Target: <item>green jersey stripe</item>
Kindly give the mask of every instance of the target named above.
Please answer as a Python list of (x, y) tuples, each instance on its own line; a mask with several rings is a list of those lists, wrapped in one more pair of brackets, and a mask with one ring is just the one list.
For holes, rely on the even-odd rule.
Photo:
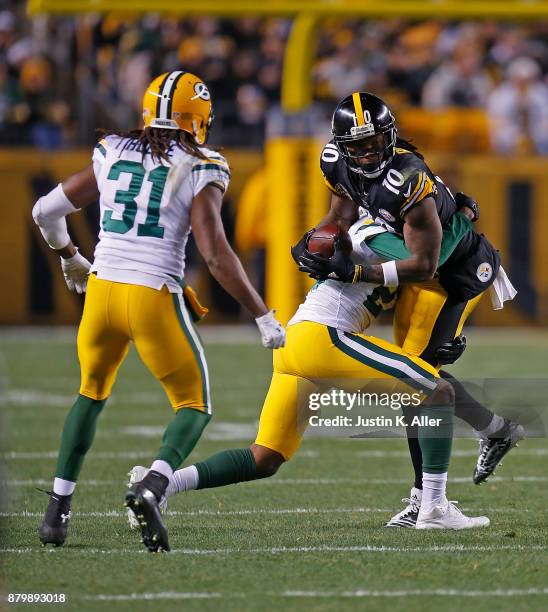
[[(386, 363), (383, 355), (372, 349), (369, 352), (377, 356), (373, 357), (363, 354), (347, 344), (345, 344), (335, 328), (328, 327), (329, 334), (332, 341), (336, 348), (350, 357), (378, 371), (404, 382), (411, 387), (423, 392), (427, 395), (431, 393), (433, 388), (417, 379), (412, 377), (407, 373), (402, 370), (392, 367)], [(371, 346), (378, 348), (375, 344)]]
[(194, 172), (206, 170), (217, 170), (225, 174), (230, 178), (230, 172), (224, 167), (220, 165), (216, 164), (204, 164), (202, 165), (195, 166), (192, 168), (192, 172)]
[(350, 338), (362, 346), (383, 356), (400, 362), (415, 371), (416, 373), (425, 378), (432, 381), (436, 381), (436, 377), (413, 361), (404, 355), (390, 351), (366, 340), (362, 337), (357, 335), (345, 332), (344, 335)]
[(207, 414), (211, 414), (212, 410), (210, 396), (208, 371), (206, 362), (203, 353), (203, 349), (199, 343), (198, 337), (192, 327), (192, 323), (188, 317), (185, 317), (181, 307), (179, 294), (172, 294), (175, 308), (179, 322), (192, 350), (200, 369), (202, 389), (202, 396)]
[(95, 147), (105, 158), (106, 156), (106, 150), (104, 146), (100, 143), (97, 143)]

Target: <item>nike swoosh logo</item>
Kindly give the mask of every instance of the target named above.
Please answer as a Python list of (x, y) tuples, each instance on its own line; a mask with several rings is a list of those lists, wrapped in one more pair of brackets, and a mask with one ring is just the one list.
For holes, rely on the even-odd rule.
[(411, 192), (411, 183), (410, 183), (407, 190), (404, 194), (404, 195), (406, 198), (409, 197), (409, 196)]

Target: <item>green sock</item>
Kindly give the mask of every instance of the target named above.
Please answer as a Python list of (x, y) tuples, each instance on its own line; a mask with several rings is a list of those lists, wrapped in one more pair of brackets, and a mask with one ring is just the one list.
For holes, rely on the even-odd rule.
[(96, 421), (105, 404), (106, 400), (94, 400), (80, 394), (66, 418), (63, 430), (56, 471), (56, 477), (75, 482), (79, 475), (86, 454), (92, 444), (96, 429)]
[(450, 460), (452, 444), (453, 428), (453, 416), (454, 410), (452, 406), (426, 406), (421, 409), (420, 414), (421, 418), (426, 416), (430, 419), (441, 419), (438, 425), (434, 425), (418, 426), (418, 435), (422, 456), (423, 472), (434, 473), (447, 473)]
[(217, 487), (256, 479), (256, 463), (252, 451), (248, 448), (243, 449), (234, 449), (226, 450), (216, 454), (202, 462), (195, 463), (195, 466), (198, 472), (198, 489)]
[(190, 408), (179, 409), (174, 418), (168, 426), (164, 433), (162, 446), (156, 459), (166, 461), (174, 471), (177, 469), (193, 449), (210, 419), (212, 415)]

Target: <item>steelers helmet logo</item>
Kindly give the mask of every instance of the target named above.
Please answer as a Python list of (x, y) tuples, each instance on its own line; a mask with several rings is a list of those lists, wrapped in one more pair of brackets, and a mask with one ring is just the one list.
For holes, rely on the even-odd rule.
[(195, 100), (199, 98), (206, 101), (210, 101), (210, 93), (206, 85), (202, 82), (196, 82), (194, 85), (195, 96), (192, 97), (191, 100)]
[(476, 274), (479, 280), (484, 283), (488, 282), (491, 279), (493, 272), (492, 266), (488, 262), (483, 262), (478, 266)]

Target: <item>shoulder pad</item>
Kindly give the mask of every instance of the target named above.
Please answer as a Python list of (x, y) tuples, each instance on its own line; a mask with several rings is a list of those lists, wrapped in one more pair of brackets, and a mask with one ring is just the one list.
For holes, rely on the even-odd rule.
[(435, 196), (437, 192), (437, 187), (426, 164), (419, 157), (403, 149), (399, 149), (405, 153), (395, 155), (382, 182), (383, 191), (398, 208), (393, 211), (401, 217), (413, 206), (429, 196)]

